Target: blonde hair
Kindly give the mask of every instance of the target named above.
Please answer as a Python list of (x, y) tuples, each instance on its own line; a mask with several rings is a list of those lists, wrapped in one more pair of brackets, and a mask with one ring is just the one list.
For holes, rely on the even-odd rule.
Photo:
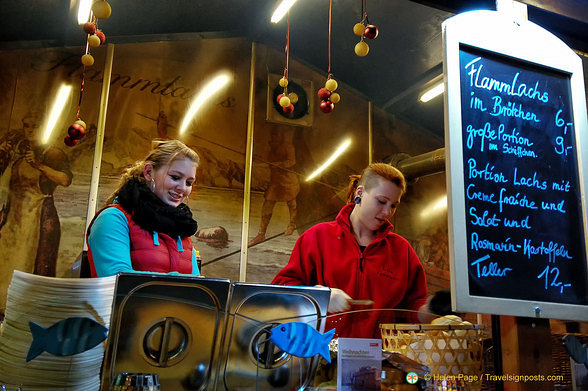
[(369, 190), (378, 185), (380, 180), (387, 180), (397, 185), (401, 190), (401, 196), (406, 192), (406, 181), (404, 176), (401, 171), (389, 164), (383, 163), (373, 163), (364, 169), (361, 175), (352, 175), (349, 177), (350, 181), (348, 186), (347, 197), (348, 202), (353, 202), (354, 200), (357, 187), (361, 185), (367, 190)]
[(138, 161), (123, 172), (117, 188), (107, 199), (106, 204), (111, 204), (114, 200), (120, 191), (133, 177), (143, 183), (146, 183), (143, 173), (146, 164), (151, 164), (155, 170), (162, 167), (171, 165), (175, 160), (187, 158), (192, 161), (195, 165), (199, 164), (200, 159), (197, 153), (179, 140), (165, 140), (157, 139), (152, 141), (152, 149), (144, 160)]

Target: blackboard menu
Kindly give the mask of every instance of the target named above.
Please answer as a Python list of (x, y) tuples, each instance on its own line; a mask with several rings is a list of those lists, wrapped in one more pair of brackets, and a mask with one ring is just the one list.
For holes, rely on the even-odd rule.
[(464, 183), (469, 289), (470, 295), (478, 296), (585, 305), (588, 299), (587, 268), (578, 164), (569, 75), (552, 69), (460, 44), (459, 54), (461, 99)]

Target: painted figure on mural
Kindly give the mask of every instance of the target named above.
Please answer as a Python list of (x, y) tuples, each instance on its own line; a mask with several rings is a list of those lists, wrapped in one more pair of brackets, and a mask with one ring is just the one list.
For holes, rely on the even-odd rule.
[(14, 269), (46, 276), (55, 276), (57, 259), (61, 233), (60, 222), (53, 198), (53, 194), (57, 186), (70, 186), (72, 179), (68, 157), (63, 151), (55, 147), (42, 144), (38, 116), (31, 112), (22, 119), (22, 130), (10, 131), (0, 142), (0, 251), (1, 255), (0, 268), (0, 308), (3, 308), (8, 284)]
[(168, 137), (168, 119), (166, 114), (164, 110), (160, 110), (156, 121), (157, 129), (157, 134), (158, 138), (163, 139), (167, 139)]
[(286, 202), (289, 212), (289, 223), (284, 233), (287, 236), (292, 234), (296, 228), (295, 222), (297, 211), (296, 198), (300, 190), (298, 175), (293, 170), (296, 163), (295, 152), (293, 144), (285, 138), (284, 132), (276, 128), (271, 129), (269, 143), (269, 152), (267, 158), (267, 162), (270, 167), (270, 178), (269, 185), (264, 194), (264, 201), (262, 206), (260, 227), (257, 235), (248, 244), (249, 247), (265, 240), (266, 231), (272, 217), (273, 210), (276, 202)]

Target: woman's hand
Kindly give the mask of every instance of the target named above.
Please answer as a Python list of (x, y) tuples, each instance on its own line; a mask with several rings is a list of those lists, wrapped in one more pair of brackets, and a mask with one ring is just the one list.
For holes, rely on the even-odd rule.
[(342, 312), (350, 308), (349, 300), (352, 298), (342, 290), (337, 288), (330, 288), (331, 290), (330, 298), (327, 311), (329, 313)]

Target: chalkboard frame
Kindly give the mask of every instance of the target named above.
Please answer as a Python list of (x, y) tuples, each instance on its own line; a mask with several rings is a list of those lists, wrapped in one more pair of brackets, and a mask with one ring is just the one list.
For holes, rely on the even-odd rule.
[[(584, 228), (584, 242), (588, 248), (588, 227), (586, 213), (586, 185), (588, 181), (588, 124), (586, 112), (586, 100), (581, 59), (563, 42), (553, 34), (529, 21), (513, 20), (510, 16), (494, 11), (471, 11), (447, 19), (443, 24), (443, 54), (444, 60), (446, 169), (448, 200), (449, 246), (452, 304), (454, 311), (584, 321), (588, 321), (588, 305), (582, 305), (471, 295), (469, 286), (464, 178), (460, 72), (460, 50), (465, 46), (553, 70), (569, 74), (577, 156), (582, 216), (580, 217)], [(584, 257), (588, 261), (588, 250)]]

